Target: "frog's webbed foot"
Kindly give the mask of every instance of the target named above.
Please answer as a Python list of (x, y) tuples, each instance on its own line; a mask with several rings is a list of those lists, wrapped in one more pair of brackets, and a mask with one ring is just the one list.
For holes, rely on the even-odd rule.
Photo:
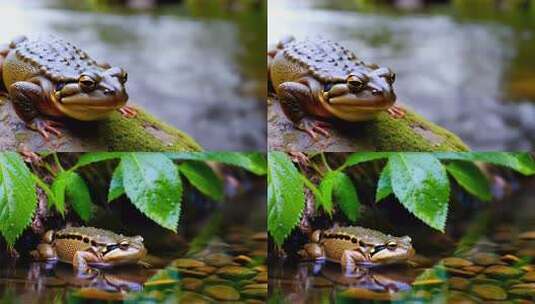
[(132, 118), (136, 117), (138, 113), (136, 109), (130, 106), (124, 106), (118, 110), (123, 116), (123, 117), (128, 118)]
[(328, 123), (323, 121), (319, 121), (306, 118), (304, 118), (295, 126), (299, 129), (306, 132), (308, 134), (314, 139), (318, 138), (318, 134), (322, 135), (326, 137), (330, 136), (328, 129), (332, 126)]
[(49, 135), (52, 134), (56, 135), (57, 137), (61, 137), (62, 133), (59, 128), (61, 128), (65, 126), (61, 123), (56, 121), (38, 118), (35, 118), (32, 123), (28, 124), (29, 128), (37, 131), (47, 140), (49, 139)]
[(406, 110), (398, 106), (394, 105), (387, 110), (391, 117), (396, 118), (403, 118), (406, 114)]

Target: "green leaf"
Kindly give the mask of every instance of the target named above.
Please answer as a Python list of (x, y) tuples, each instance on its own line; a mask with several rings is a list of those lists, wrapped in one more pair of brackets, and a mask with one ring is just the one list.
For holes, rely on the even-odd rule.
[(345, 173), (339, 172), (336, 182), (334, 186), (334, 198), (340, 208), (347, 218), (354, 222), (356, 221), (359, 215), (360, 203), (357, 192), (354, 185), (351, 180)]
[(511, 168), (525, 175), (531, 175), (535, 174), (535, 162), (530, 153), (524, 152), (474, 152), (450, 153), (443, 152), (445, 153), (435, 153), (435, 157), (440, 159), (455, 160), (480, 161)]
[(333, 207), (333, 203), (332, 199), (334, 186), (340, 173), (341, 172), (335, 171), (328, 171), (322, 179), (319, 185), (320, 197), (316, 197), (317, 202), (316, 207), (317, 208), (321, 206), (327, 214), (332, 215)]
[(164, 155), (159, 153), (127, 153), (122, 156), (120, 164), (122, 168), (123, 180), (123, 186), (128, 197), (137, 208), (148, 217), (163, 227), (176, 232), (176, 228), (180, 217), (182, 195), (183, 189), (181, 180), (177, 168), (171, 160)]
[(460, 185), (467, 191), (479, 199), (483, 201), (490, 201), (492, 198), (492, 196), (488, 179), (486, 177), (476, 165), (470, 162), (464, 161), (451, 161), (446, 167), (447, 170), (453, 177), (457, 182)]
[(113, 159), (120, 158), (123, 154), (123, 152), (87, 152), (80, 156), (76, 165), (70, 170), (93, 163)]
[(88, 222), (91, 218), (93, 214), (92, 201), (89, 189), (84, 179), (74, 172), (69, 172), (69, 177), (66, 185), (65, 192), (65, 196), (68, 202), (69, 202), (73, 209), (84, 222)]
[(378, 202), (382, 200), (388, 196), (393, 192), (391, 183), (390, 170), (388, 163), (387, 164), (383, 169), (381, 173), (378, 181), (376, 193), (376, 197), (375, 201)]
[(206, 195), (212, 199), (216, 201), (222, 201), (224, 193), (222, 180), (221, 181), (210, 167), (204, 163), (197, 161), (186, 161), (178, 166), (181, 173), (188, 179), (191, 184), (195, 187), (202, 193)]
[(403, 206), (417, 217), (430, 226), (440, 231), (444, 232), (448, 211), (449, 189), (450, 189), (448, 177), (445, 169), (437, 159), (432, 154), (424, 153), (397, 153), (390, 156), (389, 162), (392, 187), (394, 193)]
[(273, 238), (276, 245), (280, 247), (299, 222), (305, 206), (304, 185), (299, 173), (291, 161), (285, 153), (279, 152), (269, 152), (268, 157), (269, 166), (268, 171), (268, 231)]
[(348, 156), (345, 162), (342, 167), (343, 168), (350, 166), (352, 166), (365, 162), (380, 159), (387, 158), (393, 153), (387, 152), (357, 152)]
[(9, 247), (13, 247), (16, 240), (30, 223), (37, 205), (36, 185), (31, 173), (18, 153), (10, 152), (4, 152), (0, 154), (0, 231), (4, 237)]
[(65, 212), (65, 191), (68, 181), (70, 177), (70, 171), (60, 171), (58, 175), (55, 178), (51, 186), (51, 189), (53, 193), (53, 201), (49, 201), (49, 204), (55, 207), (56, 210), (63, 216)]
[(109, 188), (108, 195), (108, 202), (110, 202), (116, 199), (125, 193), (125, 190), (123, 184), (123, 176), (121, 163), (119, 163), (119, 164), (115, 169), (113, 173)]
[(213, 161), (241, 167), (257, 175), (265, 175), (267, 171), (267, 162), (264, 154), (255, 152), (246, 153), (230, 152), (179, 152), (175, 153), (165, 153), (169, 158), (179, 160)]

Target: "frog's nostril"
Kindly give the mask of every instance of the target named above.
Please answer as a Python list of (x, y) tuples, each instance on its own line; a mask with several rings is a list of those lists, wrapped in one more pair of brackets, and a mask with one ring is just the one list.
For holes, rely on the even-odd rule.
[(113, 95), (114, 93), (114, 91), (109, 89), (104, 89), (104, 91), (103, 91), (105, 95)]

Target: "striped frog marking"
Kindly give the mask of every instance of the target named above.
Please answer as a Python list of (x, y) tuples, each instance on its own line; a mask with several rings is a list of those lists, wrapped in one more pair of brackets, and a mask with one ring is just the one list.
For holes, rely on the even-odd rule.
[(125, 264), (137, 264), (148, 253), (144, 246), (142, 236), (137, 236), (129, 237), (109, 231), (91, 227), (71, 227), (56, 231), (48, 231), (43, 237), (42, 242), (32, 254), (36, 260), (47, 261), (59, 261), (71, 264), (80, 271), (86, 271), (90, 267), (110, 267)]
[(356, 226), (348, 226), (329, 229), (324, 231), (318, 230), (313, 233), (311, 239), (311, 243), (306, 244), (300, 253), (304, 258), (320, 259), (324, 259), (341, 264), (344, 269), (354, 269), (358, 265), (366, 265), (371, 266), (398, 263), (403, 263), (413, 256), (415, 252), (412, 246), (412, 240), (409, 236), (396, 237), (382, 233), (378, 231)]

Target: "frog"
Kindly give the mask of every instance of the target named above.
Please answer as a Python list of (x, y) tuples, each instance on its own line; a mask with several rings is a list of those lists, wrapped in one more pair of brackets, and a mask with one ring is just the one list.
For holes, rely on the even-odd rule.
[(82, 273), (86, 272), (92, 268), (106, 268), (128, 264), (138, 264), (143, 265), (142, 259), (146, 256), (147, 252), (143, 242), (143, 237), (138, 235), (129, 237), (106, 230), (93, 227), (68, 227), (57, 231), (51, 229), (43, 235), (41, 243), (37, 247), (31, 254), (37, 261), (53, 262), (57, 261), (72, 264), (75, 269)]
[(297, 129), (304, 131), (315, 139), (319, 134), (329, 137), (330, 120), (353, 123), (374, 120), (380, 112), (387, 111), (393, 118), (402, 118), (405, 114), (405, 110), (395, 104), (397, 97), (393, 88), (396, 75), (390, 68), (380, 67), (376, 64), (367, 64), (357, 57), (354, 52), (337, 42), (320, 37), (306, 38), (302, 40), (297, 40), (293, 37), (287, 37), (279, 42), (274, 49), (268, 52), (268, 79), (271, 89), (279, 99), (282, 111)]
[(396, 237), (379, 231), (358, 226), (345, 226), (343, 227), (334, 227), (324, 231), (320, 230), (316, 230), (311, 234), (310, 243), (305, 244), (303, 248), (299, 253), (304, 258), (317, 260), (321, 259), (341, 264), (342, 268), (351, 271), (361, 266), (375, 266), (406, 263), (415, 253), (410, 236)]
[(104, 119), (117, 109), (124, 116), (130, 118), (136, 116), (136, 110), (126, 105), (128, 98), (125, 86), (128, 76), (126, 70), (120, 67), (113, 67), (105, 62), (97, 62), (84, 51), (72, 43), (52, 34), (41, 34), (34, 37), (21, 36), (14, 39), (6, 46), (0, 48), (0, 81), (7, 93), (16, 113), (27, 125), (31, 129), (39, 132), (45, 139), (49, 139), (50, 134), (61, 136), (60, 128), (64, 126), (58, 119), (67, 118), (79, 121), (92, 121)]

